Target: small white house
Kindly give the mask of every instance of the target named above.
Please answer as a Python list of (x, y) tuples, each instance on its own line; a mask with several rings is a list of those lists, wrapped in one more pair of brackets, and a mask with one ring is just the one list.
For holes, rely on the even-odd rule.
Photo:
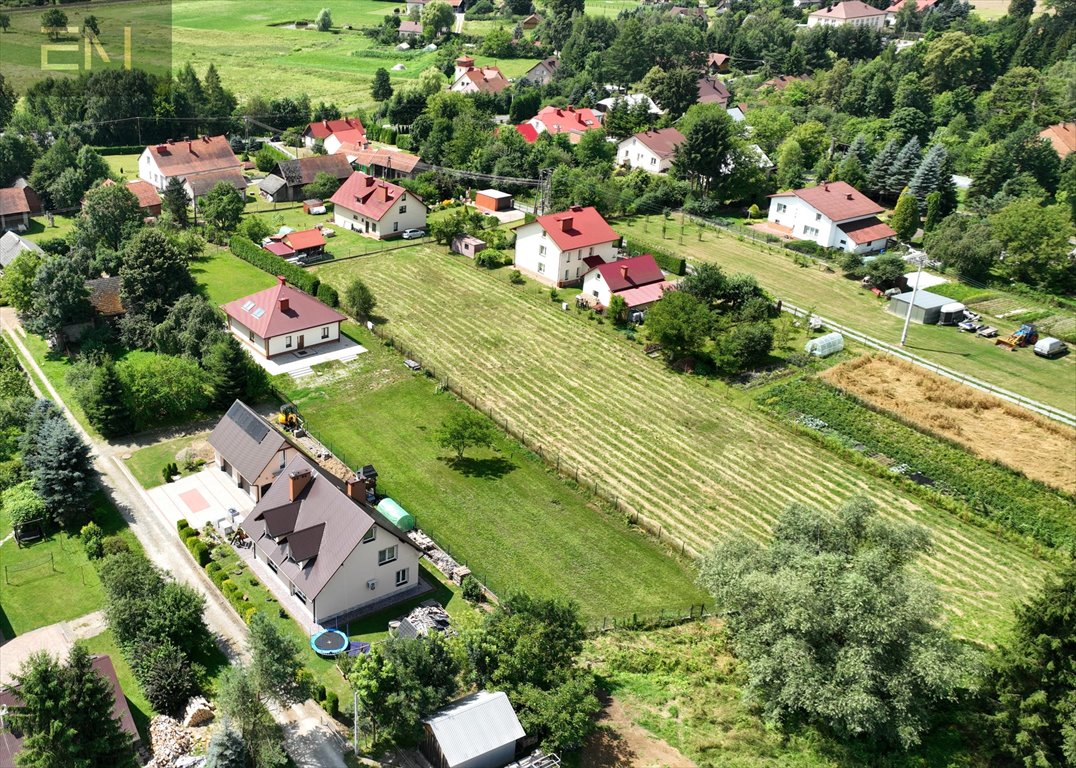
[(887, 11), (873, 7), (859, 0), (843, 0), (845, 1), (814, 11), (808, 15), (807, 27), (822, 26), (840, 26), (847, 25), (872, 27), (880, 30), (886, 25)]
[(666, 290), (672, 287), (673, 283), (669, 282), (651, 254), (638, 256), (595, 265), (584, 277), (582, 295), (589, 303), (608, 307), (613, 296), (621, 297), (629, 309), (645, 309), (662, 298)]
[(285, 283), (284, 278), (280, 277), (277, 284), (268, 289), (233, 301), (221, 307), (227, 317), (229, 329), (245, 347), (261, 357), (267, 358), (337, 341), (340, 336), (340, 324), (346, 317), (313, 297)]
[(846, 182), (825, 182), (818, 186), (782, 192), (770, 196), (768, 221), (791, 238), (812, 241), (823, 247), (836, 248), (850, 252), (867, 253), (883, 249), (889, 238), (896, 236), (895, 231), (876, 217), (885, 210)]
[(642, 131), (620, 142), (618, 146), (617, 158), (621, 165), (625, 165), (635, 169), (641, 169), (651, 173), (664, 173), (671, 167), (676, 149), (686, 138), (676, 128), (662, 128), (664, 129)]
[(334, 208), (334, 222), (337, 226), (351, 230), (375, 239), (389, 239), (400, 236), (405, 230), (425, 228), (426, 224), (427, 208), (421, 199), (399, 186), (364, 173), (355, 171), (331, 198)]
[(614, 260), (619, 254), (620, 238), (595, 208), (574, 206), (566, 211), (540, 216), (536, 220), (517, 229), (514, 263), (517, 269), (540, 282), (558, 287), (579, 283), (587, 272), (597, 264)]
[(388, 604), (414, 595), (420, 589), (419, 552), (398, 527), (366, 503), (366, 481), (354, 476), (344, 483), (300, 455), (290, 460), (241, 525), (254, 544), (254, 557), (267, 565), (307, 609), (313, 622), (320, 624), (356, 611)]

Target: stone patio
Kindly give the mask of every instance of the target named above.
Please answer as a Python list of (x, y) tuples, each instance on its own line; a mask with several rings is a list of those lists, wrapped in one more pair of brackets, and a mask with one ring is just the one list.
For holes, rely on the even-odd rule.
[(287, 374), (294, 378), (299, 378), (313, 373), (312, 366), (332, 361), (338, 361), (345, 364), (354, 360), (368, 350), (348, 337), (341, 335), (340, 340), (274, 356), (271, 360), (251, 351), (248, 346), (244, 345), (251, 357), (272, 376)]
[(233, 524), (237, 527), (239, 522), (253, 509), (255, 502), (247, 493), (232, 482), (226, 473), (220, 471), (214, 463), (199, 472), (182, 478), (175, 482), (155, 487), (147, 492), (157, 509), (174, 525), (182, 518), (186, 519), (192, 528), (200, 529), (207, 524), (215, 524), (218, 519), (228, 516), (228, 509), (235, 509), (238, 513)]

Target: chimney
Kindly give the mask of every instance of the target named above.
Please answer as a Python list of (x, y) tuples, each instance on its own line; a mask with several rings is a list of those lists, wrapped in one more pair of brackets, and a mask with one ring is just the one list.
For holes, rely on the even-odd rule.
[(569, 112), (575, 112), (575, 108), (574, 105), (569, 105), (567, 109), (568, 109)]
[(558, 108), (557, 107), (555, 111), (558, 116), (563, 116), (564, 113), (562, 109)]
[(189, 152), (193, 153), (192, 142), (190, 141), (187, 142), (188, 150)]
[(562, 231), (567, 232), (571, 231), (575, 217), (569, 216), (561, 218), (561, 227)]
[(203, 134), (202, 139), (204, 143), (208, 143), (210, 142), (210, 138), (206, 135), (204, 135)]
[(366, 480), (358, 475), (358, 473), (353, 473), (346, 481), (346, 492), (347, 496), (355, 500), (364, 501), (366, 500), (367, 491)]
[(846, 196), (847, 200), (852, 201), (853, 199), (853, 195), (850, 193), (849, 192)]
[(620, 266), (621, 279), (626, 281), (628, 274), (628, 268), (625, 264)]
[(323, 119), (323, 125), (327, 130), (328, 128), (328, 121), (327, 119)]
[(280, 311), (284, 312), (289, 311), (290, 303), (288, 298), (280, 298), (278, 301)]
[(571, 207), (570, 205), (570, 210), (574, 212), (580, 212), (583, 210), (582, 206), (578, 205), (572, 205)]
[(382, 187), (383, 194), (383, 198), (384, 202), (388, 202), (392, 200), (391, 192), (387, 185)]
[(289, 500), (293, 502), (297, 500), (298, 497), (307, 486), (313, 477), (310, 468), (296, 471), (290, 473), (288, 477), (289, 489)]
[(376, 180), (373, 176), (366, 176), (364, 179), (364, 186), (370, 187), (375, 184)]
[(278, 283), (282, 286), (286, 284), (286, 278), (282, 275), (277, 275)]
[(828, 181), (824, 181), (823, 184), (823, 190), (827, 192), (829, 191), (828, 186)]

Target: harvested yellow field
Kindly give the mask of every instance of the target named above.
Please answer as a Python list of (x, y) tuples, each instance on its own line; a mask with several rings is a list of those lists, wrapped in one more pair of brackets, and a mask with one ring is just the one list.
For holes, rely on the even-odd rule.
[(982, 458), (999, 462), (1036, 480), (1069, 493), (1076, 493), (1076, 430), (888, 355), (867, 355), (829, 369), (821, 375), (824, 380), (874, 406), (892, 413), (916, 427), (958, 443)]

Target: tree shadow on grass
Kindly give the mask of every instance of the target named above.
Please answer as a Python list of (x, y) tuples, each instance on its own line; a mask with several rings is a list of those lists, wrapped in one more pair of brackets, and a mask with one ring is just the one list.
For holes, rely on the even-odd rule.
[(482, 458), (464, 457), (460, 459), (453, 457), (441, 457), (440, 460), (453, 470), (467, 477), (486, 479), (498, 479), (502, 478), (518, 467), (516, 464), (502, 457)]

